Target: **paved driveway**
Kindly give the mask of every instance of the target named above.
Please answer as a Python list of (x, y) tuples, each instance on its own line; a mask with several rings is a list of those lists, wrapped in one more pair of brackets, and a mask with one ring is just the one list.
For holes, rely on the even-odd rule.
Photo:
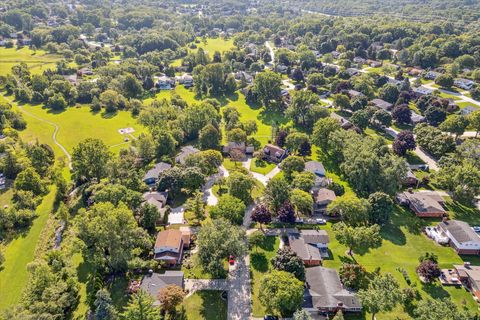
[(171, 209), (171, 211), (168, 216), (168, 223), (171, 224), (183, 224), (184, 222), (184, 207), (182, 206), (179, 207)]

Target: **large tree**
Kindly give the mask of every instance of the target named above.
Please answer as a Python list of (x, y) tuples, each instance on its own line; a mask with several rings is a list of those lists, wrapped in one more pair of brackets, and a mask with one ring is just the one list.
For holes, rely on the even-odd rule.
[(270, 108), (272, 105), (271, 100), (277, 101), (280, 99), (281, 87), (282, 83), (280, 75), (274, 72), (270, 71), (266, 71), (258, 74), (257, 75), (254, 82), (253, 90), (259, 99), (265, 107)]
[(271, 259), (271, 263), (273, 268), (280, 271), (285, 271), (293, 274), (298, 280), (305, 281), (305, 267), (301, 258), (297, 256), (298, 255), (287, 246), (278, 250), (276, 256)]
[(351, 226), (363, 226), (367, 225), (369, 221), (370, 204), (367, 199), (358, 198), (354, 196), (350, 195), (346, 195), (337, 198), (327, 206), (327, 210), (328, 214), (333, 216), (337, 215), (341, 216), (342, 220), (346, 223)]
[(182, 288), (175, 284), (171, 284), (159, 290), (158, 295), (158, 299), (160, 303), (162, 309), (168, 314), (174, 312), (176, 307), (181, 304), (186, 294)]
[(398, 155), (400, 156), (404, 156), (409, 150), (415, 150), (416, 146), (416, 144), (414, 136), (412, 132), (407, 130), (408, 131), (403, 131), (397, 134), (393, 143), (392, 148), (393, 152)]
[(289, 199), (290, 187), (288, 183), (284, 178), (280, 177), (275, 177), (268, 181), (265, 191), (265, 198), (271, 209), (275, 212)]
[(382, 192), (376, 192), (369, 195), (368, 200), (370, 206), (369, 215), (369, 219), (371, 223), (384, 223), (388, 221), (389, 217), (392, 212), (394, 208), (394, 202), (390, 196)]
[(107, 147), (100, 139), (89, 138), (79, 143), (73, 150), (72, 155), (72, 164), (74, 177), (78, 180), (82, 180), (84, 179), (88, 181), (96, 178), (98, 182), (107, 175), (107, 164), (111, 157), (111, 155)]
[(313, 210), (314, 202), (311, 194), (308, 192), (298, 189), (293, 189), (290, 196), (290, 200), (292, 204), (295, 208), (297, 212), (298, 213), (309, 216), (312, 214)]
[(330, 118), (324, 118), (317, 121), (314, 126), (312, 138), (312, 142), (316, 145), (320, 147), (324, 152), (327, 151), (328, 147), (329, 137), (332, 132), (336, 131), (341, 129), (340, 123), (336, 119), (328, 117)]
[(430, 299), (428, 298), (420, 300), (415, 310), (414, 311), (415, 319), (420, 320), (468, 320), (473, 319), (471, 315), (467, 312), (458, 308), (457, 304), (453, 303), (449, 298), (437, 299)]
[(229, 194), (241, 200), (246, 204), (250, 203), (252, 201), (251, 194), (252, 191), (255, 186), (255, 181), (253, 177), (249, 174), (245, 174), (239, 171), (234, 171), (228, 176), (227, 181), (227, 185), (229, 192)]
[(290, 273), (283, 271), (273, 271), (267, 274), (261, 279), (259, 293), (259, 299), (269, 312), (277, 312), (283, 316), (289, 316), (300, 307), (303, 301), (303, 292), (304, 290), (303, 283), (294, 277)]
[(210, 209), (210, 215), (213, 219), (220, 218), (224, 218), (230, 221), (232, 224), (241, 225), (243, 221), (243, 217), (245, 212), (246, 207), (244, 203), (239, 199), (233, 196), (226, 194), (219, 198), (218, 204)]
[(289, 106), (286, 111), (287, 116), (289, 116), (294, 122), (296, 124), (300, 126), (306, 126), (308, 119), (311, 115), (311, 110), (313, 106), (319, 104), (319, 97), (314, 93), (310, 91), (302, 91), (297, 92), (293, 95), (291, 104)]
[(381, 242), (381, 238), (379, 233), (380, 229), (379, 225), (374, 225), (367, 227), (363, 226), (359, 227), (353, 227), (348, 225), (343, 222), (338, 222), (333, 227), (333, 231), (334, 229), (336, 239), (342, 244), (348, 247), (348, 254), (352, 256), (355, 249), (365, 249), (376, 246)]
[(372, 315), (372, 320), (375, 320), (375, 316), (380, 312), (388, 312), (394, 309), (398, 304), (402, 302), (402, 293), (398, 283), (390, 273), (383, 275), (377, 275), (370, 283), (367, 289), (361, 290), (357, 293), (362, 303), (363, 309)]
[(302, 157), (296, 156), (291, 156), (284, 159), (280, 165), (280, 166), (284, 173), (287, 180), (291, 181), (294, 172), (302, 172), (305, 168), (305, 162)]
[(238, 257), (242, 256), (247, 252), (245, 233), (242, 229), (231, 224), (228, 220), (222, 219), (215, 219), (209, 224), (203, 226), (199, 231), (197, 240), (198, 254), (198, 260), (203, 270), (209, 273), (214, 277), (225, 276), (224, 262), (231, 255)]
[(449, 117), (442, 123), (441, 124), (439, 128), (443, 131), (445, 131), (455, 135), (456, 139), (464, 133), (469, 123), (468, 122), (467, 118), (461, 115), (453, 115)]
[(259, 223), (261, 228), (262, 228), (264, 224), (269, 224), (272, 220), (272, 215), (270, 210), (268, 206), (264, 204), (258, 204), (253, 210), (251, 216), (252, 221)]
[(154, 301), (150, 294), (141, 290), (136, 293), (130, 297), (129, 301), (124, 311), (121, 316), (122, 319), (127, 320), (161, 320), (162, 318), (159, 308), (158, 308), (153, 305)]

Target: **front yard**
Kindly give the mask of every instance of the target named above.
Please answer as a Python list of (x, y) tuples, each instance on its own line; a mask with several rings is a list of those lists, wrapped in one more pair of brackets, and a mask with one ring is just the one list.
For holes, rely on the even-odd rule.
[(227, 301), (222, 296), (222, 291), (215, 291), (205, 290), (203, 291), (198, 291), (186, 298), (178, 309), (179, 317), (178, 319), (193, 320), (227, 320)]

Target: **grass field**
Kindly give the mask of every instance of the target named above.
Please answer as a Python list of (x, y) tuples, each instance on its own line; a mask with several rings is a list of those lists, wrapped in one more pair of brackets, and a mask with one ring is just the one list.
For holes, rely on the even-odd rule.
[(273, 163), (271, 163), (253, 158), (251, 163), (250, 168), (251, 171), (259, 173), (265, 175), (267, 174), (275, 168), (277, 166)]
[(6, 246), (5, 255), (5, 262), (2, 269), (0, 269), (0, 312), (7, 307), (12, 306), (20, 301), (22, 291), (28, 280), (27, 264), (31, 262), (34, 258), (36, 245), (47, 222), (49, 215), (52, 210), (55, 196), (55, 189), (52, 188), (49, 194), (45, 196), (42, 202), (38, 207), (36, 211), (38, 216), (33, 222), (30, 228), (24, 233), (19, 234), (17, 238), (12, 241)]
[(27, 47), (25, 47), (19, 50), (15, 48), (5, 48), (1, 47), (0, 50), (0, 75), (5, 75), (11, 72), (11, 68), (16, 65), (22, 62), (26, 63), (32, 74), (36, 74), (41, 73), (46, 70), (50, 68), (55, 68), (55, 63), (61, 59), (60, 56), (48, 54), (42, 50), (36, 50), (35, 52)]
[(254, 317), (263, 317), (265, 314), (265, 308), (261, 304), (258, 298), (260, 286), (260, 282), (264, 274), (268, 272), (271, 268), (270, 260), (275, 256), (280, 244), (280, 240), (279, 237), (268, 236), (260, 247), (250, 249), (250, 257), (251, 261), (250, 266), (252, 281), (252, 313)]
[[(233, 48), (234, 46), (233, 39), (226, 40), (222, 38), (219, 37), (215, 38), (207, 38), (205, 43), (201, 38), (199, 43), (194, 44), (198, 47), (194, 49), (189, 49), (189, 52), (194, 53), (198, 51), (198, 48), (201, 48), (208, 53), (211, 58), (212, 58), (215, 51), (222, 53)], [(182, 58), (174, 60), (171, 64), (174, 68), (175, 67), (181, 66)]]
[(192, 320), (227, 320), (227, 301), (222, 298), (220, 291), (203, 290), (205, 291), (198, 291), (186, 298), (181, 306), (177, 309), (181, 315), (179, 319)]

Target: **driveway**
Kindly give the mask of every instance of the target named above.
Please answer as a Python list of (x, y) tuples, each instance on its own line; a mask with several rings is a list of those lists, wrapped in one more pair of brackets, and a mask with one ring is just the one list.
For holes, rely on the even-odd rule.
[(267, 185), (268, 181), (281, 171), (278, 165), (268, 173), (265, 175), (256, 172), (250, 171), (251, 161), (252, 163), (252, 158), (248, 158), (247, 160), (242, 162), (242, 166), (248, 170), (252, 175), (253, 177), (259, 181), (265, 186)]
[(228, 314), (227, 319), (232, 320), (247, 320), (250, 318), (251, 310), (251, 290), (250, 279), (249, 260), (249, 256), (247, 255), (237, 261), (237, 265), (235, 270), (229, 274), (229, 282), (228, 305)]
[(217, 179), (221, 177), (229, 177), (229, 172), (223, 165), (219, 167), (219, 172), (216, 174), (209, 177), (207, 181), (203, 187), (203, 200), (207, 205), (211, 206), (215, 206), (218, 202), (218, 198), (214, 195), (213, 191), (213, 187)]
[(189, 291), (189, 295), (197, 291), (204, 290), (208, 290), (227, 291), (229, 288), (229, 284), (227, 279), (185, 279), (185, 291)]
[(184, 224), (184, 207), (182, 206), (179, 207), (171, 209), (171, 211), (168, 216), (168, 223), (171, 224)]

